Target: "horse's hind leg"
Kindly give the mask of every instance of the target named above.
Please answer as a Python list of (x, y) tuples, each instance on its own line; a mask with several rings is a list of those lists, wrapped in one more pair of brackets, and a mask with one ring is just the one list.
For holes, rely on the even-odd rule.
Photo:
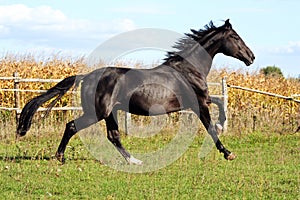
[(224, 106), (224, 104), (220, 98), (216, 97), (214, 97), (210, 96), (211, 102), (217, 105), (218, 106), (219, 114), (218, 120), (219, 122), (215, 124), (216, 131), (217, 130), (220, 134), (224, 129), (224, 125), (226, 120), (226, 116)]
[(107, 137), (108, 139), (116, 148), (126, 160), (129, 164), (134, 164), (141, 165), (142, 163), (143, 162), (135, 158), (128, 152), (126, 150), (123, 146), (120, 139), (120, 134), (118, 128), (117, 116), (117, 112), (115, 111), (114, 111), (106, 118), (105, 118), (107, 129)]
[(73, 136), (79, 131), (99, 121), (96, 117), (92, 117), (87, 115), (83, 115), (75, 120), (73, 120), (67, 123), (66, 126), (63, 136), (57, 151), (55, 156), (60, 162), (64, 163), (65, 159), (64, 158), (64, 154), (67, 145), (72, 136)]

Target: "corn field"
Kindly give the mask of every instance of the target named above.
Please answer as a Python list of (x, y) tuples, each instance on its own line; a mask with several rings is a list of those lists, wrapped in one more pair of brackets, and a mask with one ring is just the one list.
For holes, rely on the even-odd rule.
[[(255, 93), (228, 88), (228, 121), (229, 131), (235, 134), (241, 134), (245, 132), (260, 131), (266, 131), (277, 132), (281, 134), (289, 133), (296, 129), (300, 124), (300, 110), (299, 103), (278, 98)], [(19, 76), (23, 78), (61, 79), (76, 74), (91, 71), (92, 69), (86, 67), (82, 58), (75, 59), (61, 58), (52, 58), (42, 61), (38, 61), (32, 56), (24, 56), (8, 55), (0, 61), (0, 77), (11, 77), (14, 72), (18, 72)], [(224, 69), (212, 70), (208, 78), (209, 82), (220, 82), (222, 77), (226, 77), (228, 84), (245, 87), (278, 94), (285, 96), (290, 96), (294, 94), (300, 94), (300, 81), (296, 79), (286, 79), (282, 77), (266, 77), (258, 72), (246, 73), (240, 70), (233, 72), (225, 68)], [(47, 90), (56, 83), (20, 83), (20, 89), (37, 90)], [(14, 97), (14, 93), (0, 90), (1, 107), (13, 107)], [(72, 106), (72, 98), (70, 94), (64, 97), (58, 102), (57, 106), (61, 107), (66, 106)], [(25, 93), (21, 95), (21, 108), (32, 98), (38, 94), (34, 93)], [(0, 88), (13, 88), (14, 81), (0, 81)], [(11, 113), (7, 111), (0, 111), (0, 121), (4, 119), (11, 119)], [(211, 92), (215, 94), (215, 88), (210, 88)], [(119, 66), (129, 65), (124, 63)], [(139, 64), (133, 64), (136, 68)], [(64, 114), (71, 111), (63, 111)], [(139, 118), (133, 118), (137, 120), (142, 120)]]
[[(229, 88), (228, 89), (228, 108), (230, 127), (234, 129), (240, 133), (247, 130), (249, 131), (253, 131), (257, 130), (265, 132), (265, 131), (276, 132), (283, 134), (295, 131), (300, 124), (300, 104), (293, 101), (289, 101), (279, 98), (251, 92)], [(300, 93), (300, 79), (287, 78), (276, 76), (266, 76), (258, 72), (248, 73), (244, 73), (240, 71), (236, 72), (229, 72), (225, 69), (220, 71), (220, 75), (227, 77), (227, 83), (230, 85), (235, 85), (267, 92), (289, 97)]]

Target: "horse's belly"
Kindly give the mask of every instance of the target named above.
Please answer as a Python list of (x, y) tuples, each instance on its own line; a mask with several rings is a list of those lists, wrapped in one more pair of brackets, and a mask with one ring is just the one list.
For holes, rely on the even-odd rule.
[(132, 113), (142, 115), (158, 115), (176, 111), (182, 109), (181, 96), (173, 89), (171, 89), (159, 84), (152, 84), (150, 85), (144, 85), (137, 88), (132, 94), (129, 99), (129, 111)]

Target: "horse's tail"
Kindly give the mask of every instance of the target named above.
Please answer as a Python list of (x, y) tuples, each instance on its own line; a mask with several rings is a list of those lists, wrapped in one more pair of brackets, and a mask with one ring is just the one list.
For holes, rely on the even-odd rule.
[(51, 110), (57, 101), (61, 99), (66, 92), (75, 84), (77, 85), (79, 82), (84, 76), (80, 75), (81, 76), (71, 76), (64, 79), (53, 87), (51, 88), (45, 93), (41, 95), (34, 98), (25, 105), (20, 115), (18, 122), (17, 132), (17, 136), (24, 136), (29, 129), (31, 125), (33, 116), (40, 106), (44, 103), (56, 96), (56, 97), (49, 105), (49, 111)]

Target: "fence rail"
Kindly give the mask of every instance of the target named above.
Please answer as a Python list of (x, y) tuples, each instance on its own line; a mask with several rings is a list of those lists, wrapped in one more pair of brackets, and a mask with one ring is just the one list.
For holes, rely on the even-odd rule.
[(0, 77), (0, 80), (4, 81), (7, 80), (5, 81), (13, 80), (15, 82), (34, 82), (49, 83), (57, 83), (63, 80), (64, 79), (43, 79), (37, 78), (25, 79), (20, 77), (19, 78), (17, 73), (14, 73), (15, 76), (11, 77)]
[(300, 97), (300, 95), (296, 94), (295, 95), (287, 96), (279, 95), (274, 93), (266, 92), (254, 89), (252, 89), (244, 87), (231, 85), (227, 85), (228, 87), (241, 90), (257, 93), (266, 95), (275, 97), (280, 98), (287, 100), (293, 101), (299, 103), (300, 103), (300, 100), (295, 99), (295, 98)]

